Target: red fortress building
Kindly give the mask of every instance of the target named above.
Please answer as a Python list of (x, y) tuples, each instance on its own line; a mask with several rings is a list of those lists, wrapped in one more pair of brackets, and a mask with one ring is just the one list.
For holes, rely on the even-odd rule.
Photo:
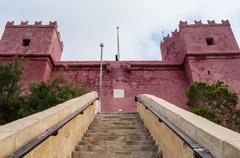
[[(102, 111), (111, 112), (115, 112), (119, 111), (128, 112), (136, 111), (136, 105), (134, 102), (134, 97), (139, 94), (146, 93), (158, 96), (182, 108), (187, 109), (186, 103), (187, 99), (185, 94), (188, 87), (195, 81), (204, 81), (210, 83), (216, 82), (218, 80), (224, 81), (230, 88), (233, 91), (240, 95), (240, 51), (237, 43), (228, 21), (223, 21), (219, 24), (214, 21), (208, 21), (207, 25), (199, 21), (195, 21), (195, 24), (189, 24), (186, 22), (180, 22), (179, 29), (171, 33), (173, 34), (164, 38), (160, 45), (163, 59), (163, 61), (103, 61), (103, 86)], [(100, 61), (60, 61), (61, 55), (63, 48), (63, 43), (60, 38), (60, 34), (57, 30), (57, 22), (51, 22), (47, 25), (42, 25), (40, 21), (32, 25), (22, 21), (20, 25), (15, 25), (14, 22), (7, 22), (0, 44), (0, 60), (7, 62), (12, 60), (16, 56), (23, 56), (24, 71), (23, 80), (26, 84), (32, 81), (47, 81), (62, 73), (64, 77), (72, 83), (85, 85), (92, 90), (99, 91), (99, 79)]]

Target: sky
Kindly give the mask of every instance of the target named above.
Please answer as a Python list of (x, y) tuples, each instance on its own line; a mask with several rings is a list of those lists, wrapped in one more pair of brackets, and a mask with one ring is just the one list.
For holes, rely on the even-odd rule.
[(104, 43), (103, 60), (113, 60), (117, 50), (116, 31), (116, 27), (120, 26), (120, 54), (121, 60), (161, 60), (161, 55), (159, 46), (162, 38), (177, 28), (180, 20), (192, 23), (196, 20), (201, 20), (206, 23), (207, 20), (214, 20), (217, 22), (228, 19), (229, 20), (238, 43), (240, 43), (240, 0), (149, 0), (0, 0), (0, 35), (2, 35), (5, 25), (7, 21), (15, 21), (16, 25), (23, 21), (29, 21), (30, 24), (36, 21), (42, 21), (44, 25), (51, 21), (57, 21), (64, 45), (64, 50), (62, 56), (62, 60), (99, 60), (100, 56), (100, 43)]

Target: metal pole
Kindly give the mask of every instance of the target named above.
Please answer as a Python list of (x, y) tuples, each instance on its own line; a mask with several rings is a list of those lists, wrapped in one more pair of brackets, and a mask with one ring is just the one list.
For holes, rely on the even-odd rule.
[(120, 59), (120, 50), (119, 37), (119, 27), (117, 25), (117, 57), (119, 61)]
[(104, 46), (102, 42), (100, 45), (101, 49), (100, 62), (100, 75), (99, 90), (99, 99), (101, 105), (102, 95), (102, 71), (103, 57), (103, 48)]

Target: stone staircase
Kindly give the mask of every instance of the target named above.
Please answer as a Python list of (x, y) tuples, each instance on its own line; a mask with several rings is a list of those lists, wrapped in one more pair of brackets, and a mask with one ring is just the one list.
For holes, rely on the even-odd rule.
[(158, 150), (157, 146), (155, 146), (154, 142), (150, 134), (139, 117), (138, 113), (99, 113), (93, 121), (84, 137), (76, 147), (72, 155), (73, 158), (160, 158), (162, 157)]

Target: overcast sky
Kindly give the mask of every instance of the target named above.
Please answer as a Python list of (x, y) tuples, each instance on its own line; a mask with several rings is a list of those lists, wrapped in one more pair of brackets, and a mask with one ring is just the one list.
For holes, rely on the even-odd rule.
[(190, 24), (195, 20), (201, 20), (205, 22), (209, 19), (219, 22), (223, 19), (229, 19), (234, 33), (239, 43), (240, 41), (240, 0), (0, 0), (0, 34), (2, 35), (6, 21), (15, 21), (15, 23), (28, 20), (31, 24), (35, 21), (42, 21), (46, 24), (50, 21), (58, 21), (59, 29), (61, 33), (61, 37), (64, 42), (64, 48), (62, 60), (99, 60), (100, 49), (99, 45), (102, 41), (104, 44), (104, 60), (114, 60), (114, 56), (117, 50), (116, 43), (116, 26), (120, 26), (120, 51), (122, 60), (161, 60), (159, 44), (162, 39), (162, 31), (166, 35), (177, 28), (180, 20), (188, 20)]

